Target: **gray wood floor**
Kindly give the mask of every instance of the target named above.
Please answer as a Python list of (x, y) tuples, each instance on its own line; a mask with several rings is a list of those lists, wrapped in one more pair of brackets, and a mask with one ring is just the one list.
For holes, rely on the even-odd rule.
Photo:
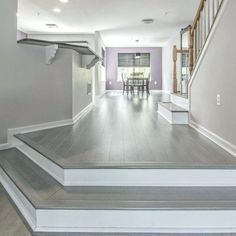
[(132, 167), (155, 168), (236, 168), (236, 159), (218, 146), (188, 126), (186, 125), (171, 125), (164, 119), (157, 114), (158, 101), (169, 101), (169, 96), (163, 94), (140, 97), (137, 96), (131, 97), (124, 96), (118, 93), (109, 93), (102, 97), (99, 104), (80, 122), (72, 126), (63, 127), (20, 135), (18, 137), (28, 144), (48, 157), (59, 165), (66, 168), (87, 168), (100, 167), (127, 168)]

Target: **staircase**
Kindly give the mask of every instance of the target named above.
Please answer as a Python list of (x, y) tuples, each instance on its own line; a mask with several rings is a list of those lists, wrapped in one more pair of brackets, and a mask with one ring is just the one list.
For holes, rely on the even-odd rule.
[[(169, 123), (174, 124), (188, 124), (189, 98), (190, 92), (190, 88), (192, 81), (193, 76), (196, 69), (200, 62), (201, 57), (206, 47), (213, 28), (215, 24), (216, 20), (223, 5), (227, 3), (227, 0), (201, 0), (197, 13), (195, 17), (192, 25), (185, 28), (181, 30), (181, 47), (179, 50), (174, 44), (173, 51), (173, 93), (171, 96), (171, 102), (168, 104), (159, 103), (158, 113), (166, 119)], [(182, 93), (182, 89), (183, 77), (178, 82), (177, 75), (177, 69), (182, 70), (182, 68), (177, 68), (178, 53), (183, 61), (183, 55), (188, 55), (188, 71), (187, 90), (185, 94)], [(182, 47), (182, 39), (183, 33), (187, 33), (188, 37), (189, 45), (187, 49)], [(181, 87), (180, 91), (178, 91), (177, 87)]]
[[(15, 148), (1, 152), (0, 165), (0, 181), (34, 232), (74, 232), (119, 233), (179, 233), (236, 232), (236, 187), (223, 187), (189, 186), (177, 187), (173, 185), (161, 186), (88, 186), (66, 187), (62, 185), (52, 177), (52, 172), (48, 173), (31, 160), (24, 154)], [(222, 173), (222, 175), (230, 177), (228, 184), (233, 185), (231, 181), (236, 178), (234, 170), (228, 170), (232, 173), (217, 170)], [(204, 180), (206, 181), (211, 179), (205, 173)], [(98, 169), (94, 169), (94, 175)]]

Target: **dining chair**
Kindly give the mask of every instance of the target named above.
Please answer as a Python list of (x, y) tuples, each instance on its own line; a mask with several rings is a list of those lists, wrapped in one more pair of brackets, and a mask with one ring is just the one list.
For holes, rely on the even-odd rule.
[(123, 88), (123, 96), (126, 91), (128, 95), (130, 91), (132, 94), (132, 85), (129, 84), (129, 80), (127, 80), (126, 76), (123, 72), (122, 74), (122, 78)]
[(144, 92), (145, 90), (149, 96), (150, 92), (149, 88), (150, 82), (150, 74), (149, 74), (147, 79), (143, 81), (142, 92), (143, 94)]

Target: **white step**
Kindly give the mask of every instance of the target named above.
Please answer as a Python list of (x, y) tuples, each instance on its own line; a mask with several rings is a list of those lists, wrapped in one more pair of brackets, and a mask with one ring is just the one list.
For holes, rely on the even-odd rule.
[(189, 115), (188, 110), (185, 109), (173, 103), (169, 102), (159, 102), (158, 105), (158, 113), (162, 116), (171, 124), (188, 124), (189, 122)]
[(230, 233), (236, 232), (236, 188), (218, 188), (206, 187), (202, 188), (196, 187), (193, 188), (185, 187), (172, 188), (166, 187), (70, 187), (64, 188), (40, 168), (21, 153), (15, 149), (11, 149), (1, 153), (0, 164), (0, 181), (31, 227), (34, 232), (68, 232), (133, 233)]
[(185, 97), (178, 94), (171, 94), (171, 102), (175, 104), (180, 107), (184, 108), (185, 110), (189, 110), (189, 100), (185, 95)]
[(207, 165), (201, 166), (198, 165), (194, 166), (189, 166), (157, 164), (156, 167), (153, 163), (149, 165), (123, 166), (98, 166), (93, 168), (84, 166), (71, 169), (60, 165), (52, 160), (51, 153), (48, 153), (40, 147), (34, 146), (35, 144), (30, 143), (30, 140), (25, 140), (25, 135), (18, 135), (23, 141), (15, 137), (14, 140), (14, 145), (30, 159), (43, 169), (64, 186), (236, 186), (236, 169), (233, 165), (219, 166), (211, 166)]

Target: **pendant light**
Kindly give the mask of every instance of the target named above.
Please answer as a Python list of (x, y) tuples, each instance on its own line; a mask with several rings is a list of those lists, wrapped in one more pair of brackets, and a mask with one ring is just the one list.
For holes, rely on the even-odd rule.
[[(140, 52), (136, 52), (135, 55), (135, 59), (140, 59), (141, 57), (141, 53)], [(139, 40), (137, 38), (136, 42), (138, 48), (138, 46)]]

